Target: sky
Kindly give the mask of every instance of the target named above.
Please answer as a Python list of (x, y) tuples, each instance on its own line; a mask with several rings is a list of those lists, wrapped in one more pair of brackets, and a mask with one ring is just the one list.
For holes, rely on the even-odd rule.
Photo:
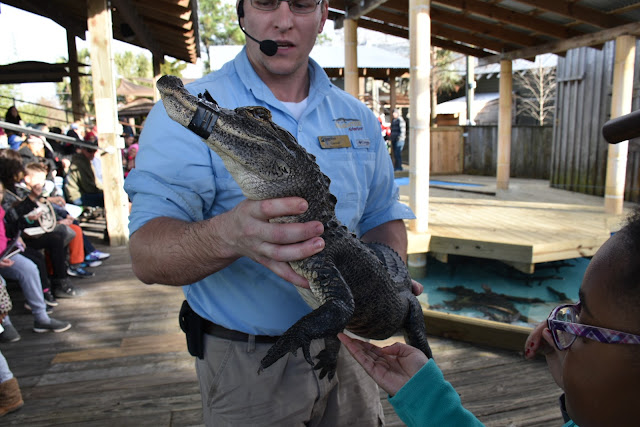
[[(37, 61), (55, 63), (61, 57), (68, 58), (66, 30), (52, 20), (4, 4), (0, 4), (0, 38), (3, 42), (0, 48), (0, 65), (21, 61)], [(42, 98), (56, 100), (55, 83), (30, 83), (18, 85), (21, 93), (21, 99), (32, 102), (36, 102)], [(114, 53), (130, 51), (136, 54), (143, 53), (151, 58), (149, 51), (114, 39), (113, 47)], [(191, 65), (182, 73), (186, 78), (198, 77), (202, 74), (197, 66)], [(78, 51), (89, 46), (85, 40), (76, 37), (76, 45)]]

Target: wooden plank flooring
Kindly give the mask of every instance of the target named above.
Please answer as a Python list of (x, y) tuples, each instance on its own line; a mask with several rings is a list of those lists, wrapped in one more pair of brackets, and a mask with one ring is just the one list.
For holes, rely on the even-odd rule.
[[(193, 359), (186, 351), (186, 346), (178, 325), (177, 316), (183, 297), (180, 289), (162, 286), (147, 286), (138, 281), (132, 273), (127, 248), (100, 247), (113, 255), (102, 266), (95, 268), (96, 277), (87, 279), (73, 279), (74, 284), (87, 293), (81, 298), (61, 301), (52, 316), (71, 321), (73, 328), (65, 333), (36, 334), (31, 331), (33, 318), (23, 306), (24, 300), (18, 288), (13, 285), (9, 288), (16, 305), (10, 316), (23, 337), (18, 343), (0, 343), (0, 348), (21, 386), (25, 402), (25, 407), (0, 419), (0, 425), (43, 426), (186, 426), (201, 425), (201, 403)], [(465, 405), (488, 426), (545, 426), (562, 424), (556, 401), (559, 391), (548, 374), (544, 361), (525, 362), (520, 354), (434, 337), (430, 337), (434, 353), (448, 380), (457, 388)], [(386, 400), (386, 394), (380, 393), (388, 426), (403, 426)]]

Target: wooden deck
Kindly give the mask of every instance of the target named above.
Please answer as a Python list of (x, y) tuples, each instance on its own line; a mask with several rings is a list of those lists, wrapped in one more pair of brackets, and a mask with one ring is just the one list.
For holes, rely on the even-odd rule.
[[(74, 279), (74, 283), (87, 293), (81, 298), (61, 301), (52, 315), (72, 322), (74, 328), (64, 333), (35, 334), (31, 330), (33, 318), (23, 307), (23, 297), (14, 284), (9, 288), (16, 305), (10, 316), (23, 338), (20, 342), (0, 344), (0, 348), (22, 388), (25, 406), (18, 411), (2, 418), (0, 424), (34, 426), (70, 425), (85, 426), (186, 426), (201, 425), (201, 405), (193, 358), (187, 353), (183, 334), (179, 330), (177, 315), (183, 297), (180, 289), (162, 286), (145, 286), (132, 273), (127, 248), (106, 248), (113, 255), (102, 266), (94, 269), (97, 277), (86, 279)], [(433, 351), (448, 380), (457, 388), (465, 405), (488, 426), (546, 426), (562, 424), (556, 401), (560, 392), (548, 373), (544, 361), (527, 362), (517, 353), (432, 337)], [(386, 400), (386, 395), (381, 393), (388, 426), (403, 426)]]
[[(481, 184), (481, 187), (446, 187), (441, 185), (430, 189), (429, 214), (429, 234), (409, 233), (409, 253), (429, 253), (446, 263), (448, 255), (459, 255), (500, 260), (526, 273), (533, 273), (535, 264), (544, 262), (592, 256), (618, 226), (624, 217), (604, 213), (603, 198), (550, 188), (547, 181), (512, 179), (509, 191), (495, 191), (495, 178), (462, 176), (433, 178), (446, 181)], [(407, 202), (408, 186), (400, 190)]]

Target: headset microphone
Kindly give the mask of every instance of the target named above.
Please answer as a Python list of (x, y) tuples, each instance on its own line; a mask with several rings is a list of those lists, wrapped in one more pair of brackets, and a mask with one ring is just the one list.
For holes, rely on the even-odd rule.
[(273, 40), (264, 40), (260, 41), (255, 38), (247, 33), (240, 23), (240, 19), (244, 16), (243, 4), (243, 0), (239, 0), (237, 11), (238, 19), (238, 23), (241, 30), (244, 34), (252, 40), (259, 44), (260, 49), (265, 55), (269, 56), (273, 56), (277, 53), (278, 47), (277, 43)]

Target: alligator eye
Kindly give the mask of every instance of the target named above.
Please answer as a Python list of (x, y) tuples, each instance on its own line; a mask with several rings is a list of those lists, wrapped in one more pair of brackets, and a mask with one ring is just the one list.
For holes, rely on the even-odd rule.
[(275, 169), (275, 173), (279, 176), (285, 176), (290, 174), (290, 169), (288, 165), (283, 161), (279, 159), (276, 160)]
[(257, 106), (250, 109), (253, 114), (255, 118), (262, 120), (267, 121), (271, 120), (271, 113), (269, 109), (262, 107), (257, 107)]

